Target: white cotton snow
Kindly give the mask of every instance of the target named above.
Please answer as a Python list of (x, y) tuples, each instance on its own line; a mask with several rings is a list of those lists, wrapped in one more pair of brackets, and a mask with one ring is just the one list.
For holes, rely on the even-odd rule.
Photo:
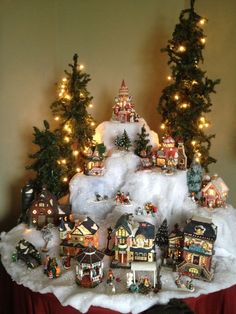
[[(29, 229), (23, 224), (18, 225), (9, 232), (1, 234), (0, 251), (3, 264), (13, 280), (35, 291), (43, 293), (51, 292), (58, 298), (63, 305), (70, 305), (84, 313), (92, 306), (98, 306), (125, 313), (139, 313), (157, 303), (167, 303), (171, 297), (177, 298), (194, 297), (229, 287), (236, 283), (236, 270), (233, 266), (236, 262), (236, 210), (230, 206), (212, 210), (197, 207), (188, 196), (188, 192), (186, 180), (186, 171), (177, 171), (171, 175), (165, 175), (157, 169), (138, 171), (140, 162), (139, 157), (130, 152), (116, 151), (112, 140), (126, 129), (133, 142), (145, 120), (138, 123), (130, 123), (104, 122), (97, 129), (97, 133), (110, 151), (105, 163), (105, 176), (86, 176), (78, 173), (70, 182), (70, 197), (73, 212), (75, 217), (81, 220), (87, 216), (91, 217), (99, 227), (100, 250), (106, 247), (107, 227), (114, 227), (118, 218), (124, 213), (133, 213), (136, 220), (141, 221), (148, 221), (158, 227), (166, 217), (171, 231), (176, 222), (183, 226), (186, 220), (194, 215), (210, 217), (218, 228), (218, 233), (215, 245), (215, 273), (214, 280), (210, 283), (194, 279), (195, 292), (191, 293), (178, 290), (174, 282), (176, 274), (163, 267), (161, 271), (163, 289), (157, 294), (142, 295), (128, 293), (126, 286), (126, 269), (113, 269), (114, 275), (121, 280), (115, 283), (116, 293), (114, 294), (106, 283), (106, 276), (110, 263), (110, 257), (104, 257), (104, 281), (94, 289), (86, 289), (77, 286), (75, 282), (75, 264), (73, 260), (71, 270), (62, 270), (62, 277), (55, 279), (50, 279), (44, 274), (42, 265), (30, 271), (22, 261), (12, 262), (11, 256), (18, 241), (23, 238), (31, 242), (39, 251), (44, 244), (40, 231)], [(58, 248), (60, 241), (58, 231), (56, 227), (53, 231), (53, 238), (48, 245), (50, 257), (56, 256), (61, 265)], [(146, 216), (136, 215), (138, 207), (142, 208), (146, 202), (151, 202), (158, 207), (158, 213), (152, 216)], [(130, 193), (131, 205), (116, 205), (115, 196), (118, 190), (125, 193)], [(146, 124), (146, 128), (150, 134), (151, 144), (158, 143), (158, 136), (149, 130)], [(102, 201), (96, 201), (95, 193), (101, 194)], [(157, 250), (157, 255), (161, 253)]]

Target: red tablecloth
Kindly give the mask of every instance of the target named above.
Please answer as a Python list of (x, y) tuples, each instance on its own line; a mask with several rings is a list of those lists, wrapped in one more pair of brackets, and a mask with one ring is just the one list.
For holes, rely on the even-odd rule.
[[(6, 272), (0, 262), (0, 314), (55, 314), (79, 314), (80, 312), (70, 306), (63, 307), (53, 294), (42, 294), (34, 292), (27, 288), (12, 281), (10, 276)], [(197, 298), (188, 298), (183, 301), (197, 314), (236, 314), (236, 285), (227, 289), (201, 296)], [(107, 309), (96, 307), (91, 307), (88, 313), (91, 314), (119, 314), (118, 312)], [(144, 312), (147, 313), (153, 313), (157, 314), (172, 313), (186, 313), (184, 312), (166, 312), (162, 310), (161, 311), (158, 305), (157, 307)]]

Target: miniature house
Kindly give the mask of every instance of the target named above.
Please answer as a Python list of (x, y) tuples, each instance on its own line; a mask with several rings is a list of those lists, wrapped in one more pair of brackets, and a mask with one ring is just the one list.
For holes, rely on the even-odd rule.
[(182, 252), (183, 236), (183, 232), (179, 229), (177, 224), (176, 223), (175, 228), (169, 235), (169, 241), (168, 252), (167, 256), (168, 264), (175, 265), (182, 260)]
[(212, 179), (211, 180), (211, 181), (204, 186), (202, 190), (202, 205), (211, 208), (222, 207), (225, 205), (228, 194), (229, 189), (228, 188), (224, 182), (221, 177), (216, 177)]
[(57, 199), (53, 194), (49, 192), (44, 185), (41, 192), (36, 196), (34, 200), (31, 204), (27, 211), (27, 215), (28, 221), (29, 226), (38, 228), (39, 229), (43, 228), (46, 225), (50, 223), (58, 225), (60, 219), (70, 215), (71, 213), (71, 208), (70, 204), (60, 205)]
[(91, 147), (85, 152), (84, 161), (84, 173), (87, 175), (98, 176), (102, 176), (104, 173), (104, 164), (105, 154), (106, 148), (103, 143), (99, 143), (101, 144), (97, 144)]
[(43, 228), (43, 227), (49, 223), (56, 224), (57, 224), (58, 220), (58, 203), (56, 197), (45, 188), (47, 187), (43, 187), (41, 193), (37, 195), (33, 202), (31, 204), (27, 212), (28, 219), (30, 227), (31, 226), (36, 227), (39, 229)]
[(157, 151), (156, 156), (156, 162), (157, 166), (161, 167), (166, 166), (172, 167), (176, 167), (178, 163), (178, 150), (175, 146), (175, 142), (173, 138), (170, 136), (165, 136), (163, 139), (162, 148)]
[(130, 267), (130, 263), (134, 261), (152, 262), (155, 261), (155, 253), (154, 246), (155, 230), (154, 225), (147, 222), (134, 222), (132, 214), (123, 214), (118, 220), (114, 229), (115, 233), (115, 246), (114, 244), (115, 255), (114, 259), (111, 265), (113, 267)]
[(123, 80), (120, 88), (118, 97), (115, 98), (115, 104), (113, 107), (113, 114), (112, 118), (114, 121), (118, 121), (122, 123), (131, 122), (137, 122), (138, 120), (138, 116), (135, 111), (134, 109), (134, 105), (135, 104), (131, 103), (132, 97), (129, 96), (129, 92), (128, 88), (125, 84), (124, 80)]
[(177, 271), (187, 273), (193, 277), (210, 281), (213, 277), (212, 264), (212, 257), (214, 253), (214, 243), (216, 239), (217, 233), (217, 227), (213, 224), (211, 220), (203, 217), (193, 217), (187, 224), (184, 229), (183, 234), (183, 262), (177, 266)]
[(80, 253), (76, 256), (77, 265), (76, 266), (76, 283), (81, 286), (83, 287), (90, 288), (97, 286), (102, 280), (103, 276), (103, 262), (102, 262), (104, 255), (105, 254), (100, 251), (98, 251), (95, 247), (91, 246), (90, 245), (89, 247), (82, 249)]
[[(71, 231), (69, 226), (67, 223), (67, 231), (64, 231), (64, 233), (60, 231), (60, 237), (61, 235), (64, 237), (61, 237), (62, 241), (60, 245), (60, 254), (63, 255), (67, 255), (74, 256), (79, 252), (81, 251), (81, 248), (88, 247), (86, 246), (92, 245), (96, 247), (98, 246), (98, 232), (97, 232), (99, 228), (97, 224), (89, 217), (88, 216), (85, 220), (77, 225), (76, 225)], [(62, 230), (64, 229), (62, 225)]]

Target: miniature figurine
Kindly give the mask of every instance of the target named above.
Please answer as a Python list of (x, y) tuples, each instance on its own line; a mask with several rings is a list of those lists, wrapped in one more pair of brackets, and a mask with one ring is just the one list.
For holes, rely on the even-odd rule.
[(112, 285), (115, 278), (112, 270), (110, 268), (107, 275), (107, 284)]
[(69, 253), (68, 253), (66, 257), (64, 258), (63, 263), (63, 267), (67, 270), (71, 268), (71, 257)]
[(176, 286), (180, 289), (186, 291), (194, 292), (195, 290), (194, 286), (193, 285), (192, 279), (191, 279), (184, 281), (183, 278), (183, 274), (179, 273), (176, 278), (175, 281)]
[(61, 274), (61, 270), (59, 266), (55, 257), (51, 258), (47, 255), (45, 261), (44, 267), (44, 271), (49, 278), (51, 279), (59, 277)]
[(153, 203), (149, 202), (147, 202), (144, 206), (145, 212), (146, 210), (147, 215), (152, 214), (150, 215), (155, 215), (157, 213), (158, 209)]
[(127, 194), (125, 196), (124, 192), (122, 192), (118, 191), (115, 198), (116, 202), (116, 204), (126, 205), (130, 205), (130, 197), (129, 193), (125, 193)]

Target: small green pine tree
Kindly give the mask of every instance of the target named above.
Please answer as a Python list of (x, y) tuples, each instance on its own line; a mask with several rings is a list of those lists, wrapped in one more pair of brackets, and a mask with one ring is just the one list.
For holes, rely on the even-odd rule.
[(36, 191), (40, 191), (43, 185), (46, 185), (48, 190), (54, 194), (55, 196), (59, 197), (67, 193), (68, 189), (68, 184), (67, 180), (68, 176), (72, 176), (69, 165), (73, 163), (73, 159), (67, 160), (68, 156), (72, 157), (72, 153), (70, 145), (62, 144), (61, 139), (61, 134), (59, 130), (51, 131), (49, 123), (46, 121), (44, 121), (44, 130), (41, 130), (34, 126), (34, 139), (33, 143), (37, 145), (39, 148), (37, 152), (28, 156), (33, 159), (34, 159), (33, 163), (26, 168), (36, 172), (36, 177), (32, 181)]
[(127, 150), (128, 151), (131, 145), (131, 141), (125, 129), (123, 133), (121, 136), (117, 136), (115, 140), (115, 146), (119, 149)]
[(148, 144), (150, 141), (148, 137), (149, 137), (149, 135), (146, 131), (145, 125), (143, 125), (141, 129), (141, 133), (137, 133), (138, 139), (134, 141), (134, 145), (135, 147), (134, 151), (136, 155), (141, 156), (141, 152), (144, 151), (145, 151), (147, 156), (150, 155), (151, 149), (152, 149), (152, 145), (148, 145)]
[(191, 194), (193, 193), (196, 194), (201, 190), (203, 174), (203, 170), (200, 164), (200, 163), (195, 160), (193, 160), (193, 161), (190, 166), (190, 167), (187, 172), (187, 183), (190, 195)]
[(169, 234), (168, 230), (167, 219), (164, 219), (162, 223), (157, 232), (155, 240), (156, 244), (162, 249), (164, 249), (168, 246), (169, 242), (168, 234)]

